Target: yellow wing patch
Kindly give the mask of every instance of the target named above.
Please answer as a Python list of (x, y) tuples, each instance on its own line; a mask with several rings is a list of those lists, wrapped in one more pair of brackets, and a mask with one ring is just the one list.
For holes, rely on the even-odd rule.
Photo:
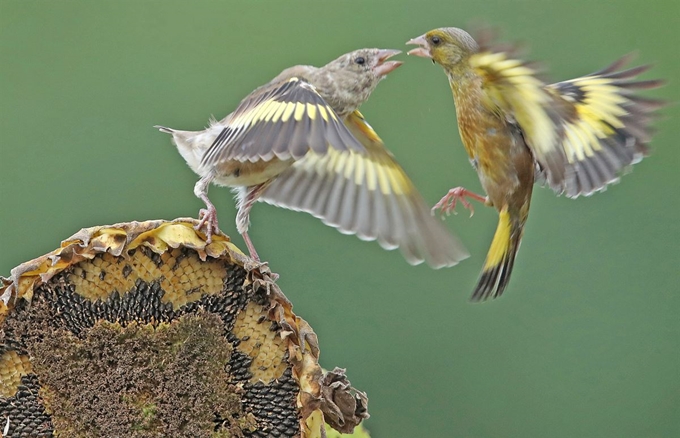
[(632, 103), (622, 92), (622, 88), (616, 86), (613, 79), (597, 76), (586, 76), (584, 77), (547, 86), (547, 89), (574, 105), (575, 117), (563, 121), (564, 127), (564, 138), (562, 143), (568, 162), (582, 161), (593, 156), (594, 152), (602, 149), (601, 141), (606, 138), (615, 134), (615, 129), (621, 129), (626, 126), (621, 117), (628, 116), (625, 106)]
[(330, 148), (326, 154), (322, 155), (311, 152), (306, 155), (304, 159), (293, 164), (302, 168), (306, 171), (321, 174), (333, 174), (350, 181), (359, 186), (364, 186), (369, 190), (374, 191), (378, 190), (385, 195), (402, 195), (411, 193), (413, 189), (412, 184), (401, 167), (388, 156), (381, 157), (375, 154), (366, 155), (350, 151), (337, 151)]
[(382, 140), (371, 126), (366, 121), (362, 113), (357, 110), (355, 110), (348, 118), (347, 122), (358, 129), (370, 142), (379, 143), (383, 144)]
[(329, 121), (329, 113), (334, 118), (334, 113), (323, 106), (311, 103), (291, 102), (283, 102), (273, 99), (269, 99), (258, 105), (249, 111), (236, 117), (230, 121), (230, 125), (234, 128), (253, 125), (259, 122), (270, 122), (275, 123), (279, 121), (286, 122), (292, 117), (295, 121), (300, 121), (306, 117), (312, 120), (315, 120), (320, 117), (327, 122)]
[[(234, 117), (230, 122), (231, 128), (237, 128), (250, 126), (259, 122), (287, 122), (292, 116), (295, 121), (300, 121), (306, 117), (312, 120), (317, 120), (317, 115), (327, 122), (331, 119), (337, 120), (332, 109), (316, 103), (291, 101), (279, 96), (274, 96), (264, 99)], [(304, 87), (318, 96), (316, 89), (311, 85), (304, 83)], [(291, 84), (300, 82), (299, 78), (293, 77), (286, 82)]]
[(557, 139), (557, 135), (554, 122), (547, 111), (552, 102), (552, 97), (545, 91), (543, 82), (536, 77), (537, 72), (522, 61), (510, 58), (503, 52), (492, 52), (486, 51), (470, 56), (470, 64), (483, 79), (484, 83), (484, 103), (491, 111), (504, 113), (507, 117), (514, 118), (521, 127), (526, 136), (527, 141), (538, 155), (545, 155), (553, 150)]
[(354, 234), (363, 240), (376, 240), (386, 249), (400, 248), (409, 263), (416, 264), (426, 261), (434, 267), (449, 266), (468, 256), (462, 245), (430, 214), (430, 210), (408, 177), (361, 114), (357, 111), (345, 117), (343, 121), (353, 139), (361, 144), (362, 148), (358, 150), (329, 148), (322, 152), (310, 150), (274, 180), (262, 195), (261, 199), (271, 204), (298, 211), (306, 211), (345, 234)]
[(384, 194), (394, 194), (399, 195), (408, 194), (413, 191), (412, 183), (403, 170), (397, 163), (390, 152), (385, 146), (382, 140), (357, 109), (345, 119), (345, 124), (352, 133), (366, 149), (369, 153), (362, 155), (353, 152), (351, 159), (357, 162), (352, 164), (351, 170), (346, 170), (345, 176), (354, 173), (355, 183), (358, 185), (365, 182), (369, 190), (379, 190)]

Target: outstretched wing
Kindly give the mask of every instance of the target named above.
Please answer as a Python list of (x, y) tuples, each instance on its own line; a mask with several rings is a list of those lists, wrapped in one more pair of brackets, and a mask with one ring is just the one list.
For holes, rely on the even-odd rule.
[(663, 83), (658, 80), (634, 80), (650, 66), (641, 66), (623, 71), (619, 71), (629, 61), (629, 57), (624, 57), (602, 70), (583, 77), (550, 85), (545, 88), (555, 96), (561, 110), (560, 146), (564, 149), (568, 170), (565, 180), (557, 186), (551, 185), (554, 190), (569, 197), (592, 194), (617, 180), (622, 170), (640, 161), (647, 152), (652, 133), (650, 123), (655, 115), (655, 111), (664, 105), (662, 101), (641, 97), (634, 94), (635, 90), (659, 87)]
[(635, 81), (636, 76), (648, 69), (646, 65), (618, 72), (628, 61), (627, 57), (594, 74), (546, 86), (537, 76), (537, 70), (530, 64), (514, 58), (512, 50), (482, 46), (480, 52), (471, 56), (470, 62), (484, 81), (484, 100), (486, 107), (519, 126), (538, 165), (538, 179), (544, 179), (555, 192), (572, 197), (591, 194), (617, 179), (622, 170), (640, 160), (646, 152), (651, 136), (650, 123), (656, 110), (664, 104), (660, 101), (634, 95), (635, 90), (659, 87), (663, 82), (657, 80)]
[(310, 151), (324, 155), (330, 148), (339, 151), (351, 150), (360, 153), (365, 149), (349, 132), (342, 121), (311, 84), (297, 77), (293, 77), (284, 81), (259, 88), (244, 99), (233, 113), (223, 121), (224, 127), (202, 158), (201, 165), (209, 167), (225, 161), (268, 161), (274, 157), (284, 160), (300, 158)]
[(275, 179), (263, 194), (261, 199), (271, 204), (298, 211), (308, 212), (344, 233), (353, 234), (364, 240), (377, 240), (383, 248), (392, 249), (399, 247), (409, 263), (416, 264), (425, 261), (434, 268), (454, 265), (469, 255), (462, 244), (448, 232), (441, 221), (431, 215), (428, 207), (408, 177), (361, 114), (357, 110), (344, 121), (347, 127), (366, 149), (366, 154), (361, 154), (349, 149), (342, 150), (329, 149), (326, 154), (311, 152)]
[(483, 103), (487, 109), (498, 114), (509, 122), (519, 126), (528, 145), (531, 149), (535, 159), (543, 168), (548, 170), (550, 185), (556, 185), (565, 179), (566, 172), (565, 166), (566, 160), (564, 152), (559, 145), (559, 117), (554, 107), (555, 98), (545, 89), (545, 83), (537, 77), (538, 71), (532, 64), (514, 58), (513, 51), (502, 47), (482, 47), (479, 52), (471, 56), (469, 62), (483, 81)]

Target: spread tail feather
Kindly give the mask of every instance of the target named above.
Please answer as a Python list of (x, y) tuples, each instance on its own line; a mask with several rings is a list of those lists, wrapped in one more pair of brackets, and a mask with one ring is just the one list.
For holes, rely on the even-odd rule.
[(514, 263), (515, 257), (520, 245), (523, 233), (524, 221), (512, 217), (507, 209), (500, 211), (498, 225), (493, 239), (481, 274), (470, 301), (482, 301), (491, 298), (497, 298), (502, 294), (509, 282)]

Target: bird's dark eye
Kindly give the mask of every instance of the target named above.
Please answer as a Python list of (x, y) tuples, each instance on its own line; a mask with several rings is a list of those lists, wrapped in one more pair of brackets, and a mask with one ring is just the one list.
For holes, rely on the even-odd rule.
[(355, 59), (355, 63), (359, 65), (361, 65), (365, 64), (365, 58), (361, 56), (360, 56), (356, 58)]
[(440, 37), (436, 36), (432, 36), (431, 39), (431, 43), (434, 45), (438, 45), (441, 41)]

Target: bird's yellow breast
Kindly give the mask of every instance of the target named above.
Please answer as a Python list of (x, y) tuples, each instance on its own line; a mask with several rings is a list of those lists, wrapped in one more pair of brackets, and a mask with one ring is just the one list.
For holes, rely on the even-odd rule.
[(510, 146), (510, 137), (507, 124), (497, 115), (486, 110), (479, 102), (467, 97), (459, 96), (456, 100), (456, 111), (460, 135), (468, 156), (475, 162), (478, 168), (486, 173), (491, 172), (503, 163), (503, 158)]
[(453, 87), (459, 129), (462, 141), (471, 160), (475, 166), (481, 182), (494, 205), (499, 206), (507, 204), (516, 197), (524, 198), (530, 194), (533, 183), (533, 158), (517, 129), (508, 122), (502, 113), (496, 113), (483, 105), (481, 89), (474, 87), (467, 89), (459, 87), (457, 89)]

